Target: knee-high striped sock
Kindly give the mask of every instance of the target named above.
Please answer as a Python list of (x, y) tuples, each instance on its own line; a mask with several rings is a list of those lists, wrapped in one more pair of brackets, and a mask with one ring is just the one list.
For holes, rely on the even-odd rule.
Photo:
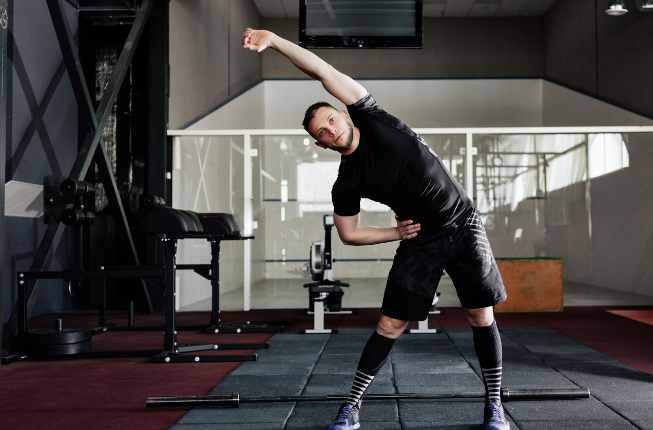
[(347, 403), (360, 408), (364, 394), (367, 389), (389, 356), (393, 345), (394, 345), (395, 339), (386, 338), (375, 331), (367, 342), (360, 359), (350, 394), (346, 402)]
[(493, 400), (501, 402), (500, 394), (502, 374), (502, 350), (501, 339), (496, 324), (494, 320), (491, 325), (487, 327), (472, 327), (475, 350), (481, 367), (486, 391), (486, 401)]

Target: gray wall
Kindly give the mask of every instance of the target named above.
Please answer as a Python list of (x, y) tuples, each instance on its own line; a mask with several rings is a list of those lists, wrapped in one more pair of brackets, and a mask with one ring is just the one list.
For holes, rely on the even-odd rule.
[(241, 37), (245, 28), (250, 27), (255, 28), (260, 27), (260, 17), (252, 0), (171, 0), (170, 5), (170, 64), (171, 70), (169, 124), (170, 129), (176, 129), (196, 119), (245, 89), (261, 81), (261, 57), (248, 54), (241, 46)]
[(629, 134), (628, 151), (630, 155), (630, 168), (592, 180), (592, 257), (591, 266), (593, 274), (591, 284), (653, 296), (653, 216), (653, 171), (650, 166), (653, 161), (653, 134)]
[[(8, 116), (7, 166), (6, 179), (42, 185), (44, 176), (62, 177), (67, 176), (77, 155), (77, 105), (47, 7), (45, 2), (13, 0), (13, 11), (10, 15), (8, 105)], [(16, 298), (16, 272), (29, 269), (46, 227), (41, 218), (6, 217), (5, 222), (5, 248), (3, 289), (4, 299), (3, 315), (6, 323)], [(63, 281), (48, 281), (42, 289), (32, 315), (65, 310), (77, 304), (65, 297)], [(51, 270), (59, 270), (72, 264), (72, 249), (67, 232), (52, 263)], [(64, 2), (73, 33), (77, 28), (76, 10), (69, 3)]]
[[(651, 44), (653, 33), (653, 13), (638, 12), (634, 0), (624, 0), (630, 12), (624, 16), (612, 17), (604, 13), (608, 2), (597, 0), (566, 0), (557, 2), (545, 17), (545, 61), (546, 77), (554, 81), (653, 118), (653, 83), (649, 76), (653, 66), (653, 51)], [(653, 136), (630, 134), (628, 145), (630, 168), (594, 179), (591, 184), (592, 241), (579, 244), (575, 238), (586, 237), (587, 221), (582, 215), (585, 202), (584, 195), (580, 195), (576, 206), (580, 215), (570, 221), (564, 232), (557, 232), (570, 243), (568, 249), (560, 251), (563, 258), (567, 257), (566, 279), (653, 296), (653, 285), (650, 262), (653, 258), (653, 223), (650, 214), (653, 209), (651, 162), (653, 162)]]
[[(547, 256), (563, 258), (563, 275), (565, 280), (604, 287), (623, 291), (653, 296), (653, 219), (650, 215), (653, 210), (653, 171), (650, 167), (653, 162), (653, 134), (630, 133), (627, 138), (627, 145), (631, 167), (592, 179), (590, 189), (592, 238), (589, 232), (585, 183), (578, 183), (551, 193), (549, 207), (551, 220), (564, 218), (564, 222), (553, 222), (547, 234)], [(560, 217), (561, 204), (565, 206), (566, 216)]]
[(630, 155), (630, 167), (626, 169), (594, 179), (591, 184), (592, 230), (593, 234), (590, 266), (592, 270), (591, 284), (653, 296), (653, 216), (653, 170), (651, 166), (653, 162), (653, 134), (630, 134), (627, 147)]
[(653, 117), (653, 82), (650, 78), (650, 72), (653, 68), (653, 50), (651, 43), (653, 32), (653, 13), (638, 12), (634, 0), (623, 1), (631, 12), (623, 16), (613, 17), (604, 13), (608, 1), (598, 0), (565, 0), (556, 2), (544, 19), (545, 43), (545, 63), (546, 77), (558, 82), (599, 97), (605, 100)]
[[(424, 18), (424, 48), (392, 50), (372, 49), (367, 50), (331, 49), (313, 49), (312, 51), (339, 70), (355, 78), (475, 78), (542, 77), (544, 73), (544, 61), (543, 18), (457, 19), (444, 19)], [(277, 79), (306, 78), (287, 59), (272, 50), (265, 50), (263, 54), (263, 79)], [(296, 43), (298, 39), (298, 19), (263, 19), (262, 27)]]

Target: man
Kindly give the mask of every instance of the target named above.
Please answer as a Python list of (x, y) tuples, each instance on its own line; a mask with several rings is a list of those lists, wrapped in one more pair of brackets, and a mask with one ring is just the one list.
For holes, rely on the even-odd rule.
[[(347, 430), (360, 428), (358, 415), (364, 393), (388, 357), (394, 343), (410, 321), (420, 321), (427, 318), (443, 269), (451, 276), (465, 314), (472, 328), (475, 348), (481, 367), (486, 390), (486, 403), (483, 420), (486, 430), (509, 430), (509, 424), (504, 416), (500, 395), (502, 364), (501, 342), (491, 307), (506, 300), (506, 293), (483, 227), (470, 199), (445, 167), (439, 158), (416, 133), (400, 120), (385, 112), (359, 83), (341, 73), (312, 53), (268, 31), (247, 29), (242, 38), (243, 47), (259, 52), (269, 47), (283, 54), (298, 68), (311, 77), (320, 81), (327, 91), (347, 106), (348, 112), (339, 112), (327, 103), (317, 103), (308, 108), (303, 124), (318, 146), (342, 153), (339, 174), (332, 191), (335, 224), (342, 242), (349, 245), (369, 245), (401, 239), (388, 279), (382, 306), (382, 317), (362, 353), (348, 401), (342, 405), (329, 430)], [(397, 228), (382, 228), (359, 225), (360, 198), (367, 198), (389, 205), (396, 214)]]

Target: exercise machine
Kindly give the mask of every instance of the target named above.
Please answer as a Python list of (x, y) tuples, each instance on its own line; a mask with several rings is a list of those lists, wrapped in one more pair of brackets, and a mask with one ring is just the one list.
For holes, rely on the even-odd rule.
[[(224, 213), (190, 213), (191, 216), (195, 216), (199, 219), (201, 232), (212, 234), (212, 238), (205, 238), (211, 243), (211, 264), (176, 264), (176, 270), (191, 270), (211, 282), (212, 291), (210, 321), (208, 325), (200, 326), (182, 326), (178, 329), (203, 330), (206, 334), (231, 333), (283, 332), (284, 324), (288, 324), (290, 320), (242, 321), (222, 321), (220, 307), (220, 281), (219, 277), (221, 240), (246, 240), (252, 238), (242, 236), (233, 215)], [(148, 224), (155, 222), (158, 227), (154, 228), (148, 225), (148, 261), (159, 261), (163, 254), (155, 234), (166, 232), (166, 218), (168, 214), (165, 210), (170, 208), (163, 207), (163, 199), (156, 196), (144, 196), (144, 205), (150, 208), (150, 217)], [(182, 238), (187, 239), (198, 238), (197, 234)], [(164, 209), (158, 210), (161, 206)]]
[[(444, 333), (439, 329), (435, 328), (429, 328), (428, 323), (428, 317), (424, 320), (418, 322), (418, 328), (408, 328), (404, 330), (404, 334), (423, 334), (427, 333), (434, 334), (440, 334)], [(436, 292), (428, 315), (437, 315), (446, 313), (444, 309), (437, 309), (437, 304), (439, 300), (440, 292)]]
[(331, 234), (334, 223), (334, 215), (323, 215), (323, 224), (325, 231), (325, 241), (315, 241), (311, 244), (309, 267), (313, 282), (304, 284), (304, 288), (309, 288), (309, 306), (306, 312), (314, 315), (314, 328), (301, 331), (305, 333), (337, 333), (337, 329), (324, 329), (324, 316), (335, 314), (356, 314), (356, 309), (342, 310), (342, 298), (344, 294), (342, 287), (349, 287), (349, 284), (334, 279), (333, 263), (334, 263), (332, 247)]

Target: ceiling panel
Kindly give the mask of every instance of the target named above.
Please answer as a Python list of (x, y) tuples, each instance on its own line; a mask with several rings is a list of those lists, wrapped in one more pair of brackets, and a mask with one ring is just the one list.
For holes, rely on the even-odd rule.
[(262, 18), (285, 18), (286, 16), (285, 12), (280, 0), (253, 0)]
[(297, 0), (282, 0), (283, 7), (288, 18), (298, 18), (299, 16), (299, 1)]
[(446, 0), (437, 0), (430, 3), (424, 2), (423, 7), (423, 16), (428, 17), (441, 17), (443, 13), (446, 4)]
[(472, 7), (474, 0), (451, 0), (447, 2), (444, 12), (444, 17), (467, 17)]
[(550, 8), (555, 2), (555, 0), (530, 0), (522, 12), (522, 16), (543, 16)]
[(472, 7), (468, 15), (470, 17), (493, 17), (498, 7), (498, 4), (479, 4), (477, 1)]
[(528, 0), (503, 0), (496, 12), (495, 16), (508, 17), (513, 17), (520, 16), (528, 2)]

